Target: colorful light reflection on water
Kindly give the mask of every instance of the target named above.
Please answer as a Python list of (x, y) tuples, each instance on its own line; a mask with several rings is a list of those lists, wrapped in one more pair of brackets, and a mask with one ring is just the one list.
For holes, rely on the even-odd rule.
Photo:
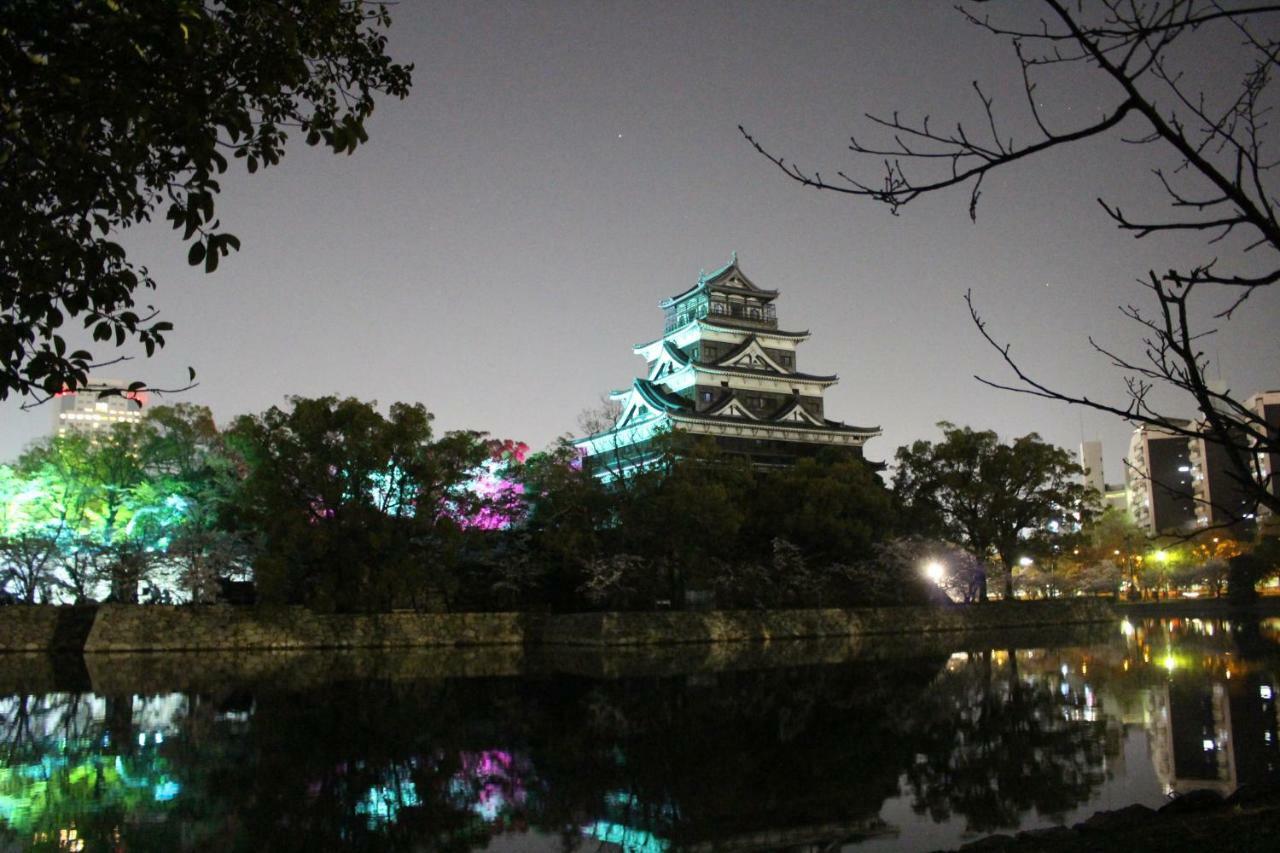
[(121, 696), (63, 693), (0, 698), (0, 844), (52, 850), (72, 831), (90, 850), (116, 837), (140, 849), (200, 849), (232, 833), (244, 848), (408, 849), (425, 838), (453, 849), (479, 849), (506, 835), (523, 849), (559, 850), (566, 833), (626, 853), (666, 853), (702, 844), (778, 843), (787, 838), (863, 839), (849, 849), (899, 850), (948, 848), (985, 833), (1067, 823), (1135, 801), (1157, 806), (1169, 795), (1207, 787), (1221, 792), (1280, 770), (1276, 623), (1243, 625), (1206, 620), (1132, 621), (1101, 640), (1015, 649), (963, 648), (907, 657), (879, 657), (832, 664), (597, 679), (557, 676), (380, 681), (344, 680), (285, 687), (259, 681), (203, 693)]

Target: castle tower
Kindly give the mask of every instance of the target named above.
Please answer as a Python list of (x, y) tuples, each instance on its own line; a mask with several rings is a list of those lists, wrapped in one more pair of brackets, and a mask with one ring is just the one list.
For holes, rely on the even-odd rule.
[(612, 480), (647, 462), (646, 446), (655, 435), (668, 429), (713, 437), (723, 450), (748, 456), (757, 466), (781, 467), (826, 447), (848, 448), (860, 454), (865, 441), (881, 433), (877, 427), (856, 427), (825, 417), (823, 393), (838, 381), (837, 376), (803, 373), (798, 368), (797, 349), (810, 333), (779, 330), (774, 302), (779, 292), (760, 288), (741, 271), (735, 254), (730, 263), (712, 274), (700, 276), (694, 286), (660, 303), (665, 319), (663, 336), (633, 348), (647, 363), (646, 376), (610, 396), (621, 405), (614, 427), (575, 442), (600, 477)]

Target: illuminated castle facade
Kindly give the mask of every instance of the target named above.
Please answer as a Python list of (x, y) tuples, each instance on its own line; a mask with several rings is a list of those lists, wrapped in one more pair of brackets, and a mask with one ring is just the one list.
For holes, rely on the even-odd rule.
[(758, 287), (741, 271), (736, 256), (728, 265), (710, 275), (702, 275), (694, 286), (660, 303), (665, 315), (663, 336), (633, 348), (648, 364), (646, 375), (611, 397), (621, 405), (613, 427), (575, 442), (596, 474), (610, 481), (649, 461), (648, 447), (656, 434), (670, 430), (712, 437), (724, 451), (748, 456), (758, 467), (784, 466), (827, 447), (845, 448), (860, 454), (865, 441), (880, 434), (879, 428), (851, 426), (825, 417), (823, 393), (838, 381), (837, 376), (800, 372), (796, 351), (809, 332), (779, 330), (774, 302), (779, 292)]

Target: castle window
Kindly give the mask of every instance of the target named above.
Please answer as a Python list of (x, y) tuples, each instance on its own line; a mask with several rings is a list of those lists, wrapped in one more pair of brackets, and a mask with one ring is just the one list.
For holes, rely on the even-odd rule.
[(704, 402), (708, 402), (712, 400), (713, 394), (711, 391), (703, 391), (701, 394), (701, 398)]

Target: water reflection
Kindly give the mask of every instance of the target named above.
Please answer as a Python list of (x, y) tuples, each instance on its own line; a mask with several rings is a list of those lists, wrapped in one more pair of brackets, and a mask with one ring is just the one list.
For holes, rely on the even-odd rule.
[[(1275, 675), (1280, 621), (1242, 625), (1202, 619), (1125, 624), (1102, 640), (992, 650), (990, 640), (887, 656), (877, 643), (839, 663), (680, 672), (668, 661), (653, 674), (600, 678), (566, 674), (552, 665), (526, 666), (524, 676), (456, 678), (362, 676), (344, 664), (309, 682), (227, 678), (198, 690), (149, 695), (123, 690), (12, 695), (0, 700), (0, 846), (44, 850), (358, 849), (362, 850), (605, 849), (655, 853), (690, 849), (800, 849), (837, 844), (905, 849), (955, 846), (976, 834), (1076, 820), (1094, 810), (1208, 786), (1225, 792), (1280, 768)], [(127, 670), (114, 663), (109, 685), (128, 684)]]

